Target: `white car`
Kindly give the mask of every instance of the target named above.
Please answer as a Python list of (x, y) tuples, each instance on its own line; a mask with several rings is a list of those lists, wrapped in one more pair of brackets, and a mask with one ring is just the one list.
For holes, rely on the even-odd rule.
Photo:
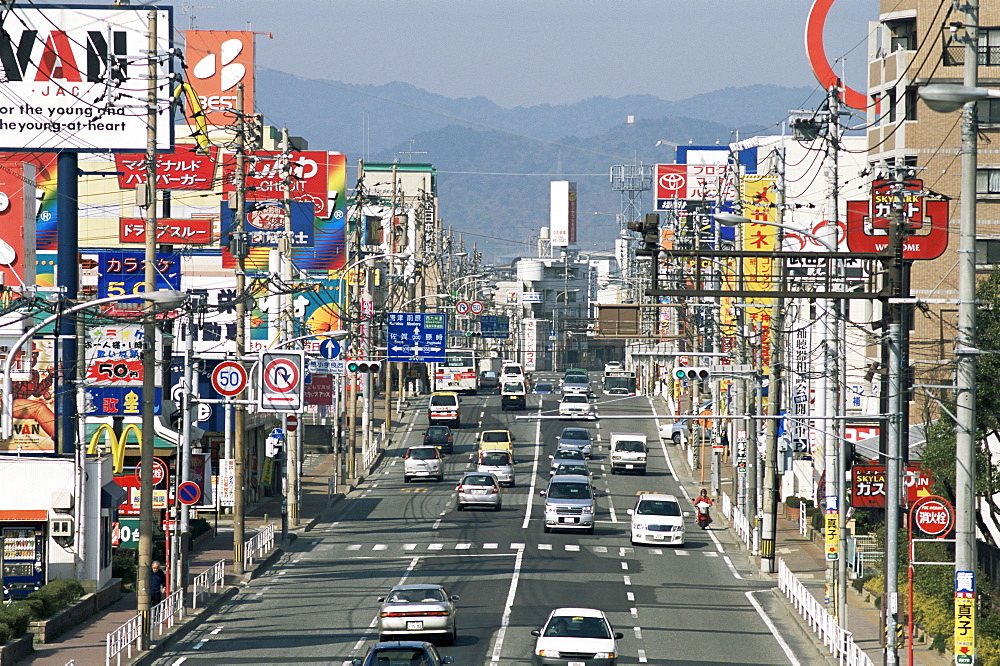
[(595, 417), (592, 404), (586, 394), (564, 394), (560, 400), (558, 408), (558, 415), (562, 417), (591, 419)]
[(537, 638), (532, 663), (537, 666), (584, 664), (588, 666), (616, 666), (618, 653), (617, 640), (622, 639), (624, 634), (614, 631), (603, 611), (587, 608), (559, 608), (552, 611), (542, 628), (531, 632)]
[(627, 511), (631, 517), (630, 535), (632, 544), (648, 544), (684, 546), (684, 514), (676, 497), (672, 495), (644, 493), (640, 495), (634, 509)]

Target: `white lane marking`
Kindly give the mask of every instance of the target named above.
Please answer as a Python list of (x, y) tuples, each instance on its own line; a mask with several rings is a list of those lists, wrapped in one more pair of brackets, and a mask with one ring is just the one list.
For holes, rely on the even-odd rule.
[(210, 635), (216, 635), (220, 632), (221, 632), (223, 628), (222, 626), (218, 626), (210, 632)]
[(635, 601), (635, 597), (634, 593), (630, 592), (627, 592), (626, 597), (627, 597), (627, 601), (633, 602)]
[(623, 576), (623, 581), (626, 586), (630, 586), (632, 585), (631, 578), (628, 574)]
[(580, 551), (580, 546), (576, 544), (566, 544), (565, 546), (565, 550), (571, 552), (576, 552)]
[(456, 550), (464, 550), (469, 549), (472, 547), (472, 543), (458, 543), (455, 547)]
[(703, 553), (704, 556), (709, 557), (718, 557), (720, 553), (712, 551), (711, 551), (707, 551)]
[(504, 612), (502, 618), (501, 625), (498, 631), (491, 658), (490, 666), (499, 665), (504, 640), (507, 628), (509, 626), (511, 613), (515, 598), (521, 570), (521, 566), (525, 549), (519, 549), (515, 560), (514, 567)]
[(417, 545), (417, 544), (413, 543), (404, 544), (404, 546), (403, 547), (405, 551), (412, 551), (416, 549)]
[(628, 547), (620, 547), (619, 550), (619, 557), (625, 557), (626, 554), (634, 552), (634, 548)]
[(194, 650), (199, 650), (210, 640), (206, 638), (200, 641), (191, 648)]
[(482, 411), (480, 414), (479, 418), (482, 419), (483, 419), (485, 415), (485, 411)]
[(378, 487), (379, 483), (378, 481), (372, 483), (372, 487), (373, 489)]
[(539, 550), (546, 550), (551, 551), (552, 549), (552, 544), (538, 544), (538, 546), (537, 546)]
[(637, 618), (638, 616), (638, 611), (636, 607), (631, 607), (630, 609), (630, 613), (633, 617)]
[(622, 571), (623, 570), (627, 571), (629, 568), (628, 563), (623, 561), (619, 564), (621, 564)]
[(276, 575), (279, 576), (285, 575), (287, 572), (284, 570), (280, 570), (282, 571), (278, 571)]
[(482, 545), (483, 549), (497, 549), (498, 547), (498, 543), (486, 543)]
[(641, 628), (637, 626), (636, 625), (633, 629), (635, 637), (638, 641), (642, 639), (642, 635)]
[(612, 499), (609, 486), (607, 495), (608, 505), (612, 523), (618, 523), (618, 521)]
[(376, 544), (372, 547), (374, 551), (382, 551), (387, 549), (387, 544)]
[(515, 550), (519, 550), (524, 549), (525, 545), (524, 543), (511, 543), (510, 545), (510, 549)]
[(675, 554), (679, 556), (690, 556), (690, 552), (685, 550), (678, 550), (674, 552), (676, 553)]
[(648, 663), (648, 661), (645, 650), (641, 648), (637, 650), (638, 663)]
[(311, 542), (311, 546), (314, 547), (320, 543), (321, 543), (321, 540), (320, 539), (316, 539)]
[(737, 571), (731, 560), (727, 554), (723, 558), (727, 564), (735, 578), (739, 580), (743, 580), (741, 576)]
[(428, 550), (434, 550), (434, 551), (443, 549), (443, 544), (441, 543), (430, 543), (432, 544), (428, 544)]
[[(534, 497), (536, 492), (535, 488), (539, 465), (539, 461), (541, 453), (541, 436), (540, 432), (541, 424), (540, 418), (536, 423), (535, 443), (533, 463), (528, 492), (524, 519), (522, 525), (522, 529), (527, 529), (529, 524), (532, 510)], [(541, 415), (541, 408), (539, 405), (538, 414)]]
[(348, 545), (346, 548), (347, 551), (355, 551), (360, 550), (361, 546), (360, 544), (351, 544), (353, 545)]
[[(352, 649), (351, 658), (359, 652), (366, 642), (373, 629), (377, 626), (378, 620), (377, 614), (370, 623), (366, 631)], [(413, 558), (401, 578), (396, 585), (403, 585), (411, 573), (414, 569), (421, 558), (419, 556)]]
[(755, 591), (746, 591), (745, 595), (770, 631), (789, 660), (791, 666), (801, 666), (794, 654), (777, 629), (753, 595)]
[(171, 666), (178, 666), (183, 663), (187, 660), (187, 657), (180, 657), (180, 658), (173, 662), (172, 662)]
[(608, 551), (607, 547), (605, 546), (596, 546), (593, 548), (595, 552), (600, 553), (607, 553)]
[(442, 521), (441, 517), (432, 525), (432, 529), (435, 530), (439, 528)]

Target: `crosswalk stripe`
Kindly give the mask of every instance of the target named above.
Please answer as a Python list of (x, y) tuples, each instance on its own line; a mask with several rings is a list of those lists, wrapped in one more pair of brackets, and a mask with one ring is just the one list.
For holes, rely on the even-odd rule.
[(361, 546), (360, 544), (353, 544), (347, 546), (347, 550), (350, 551), (355, 551), (360, 550)]
[(471, 549), (472, 545), (471, 543), (458, 543), (455, 547), (456, 550), (460, 550)]
[(538, 544), (538, 549), (541, 550), (552, 550), (552, 545), (550, 544)]
[(428, 545), (428, 550), (442, 550), (443, 548), (443, 544), (439, 543), (433, 543)]
[(484, 550), (485, 549), (497, 549), (499, 544), (495, 543), (487, 543), (483, 545)]
[(571, 544), (566, 544), (565, 546), (565, 550), (567, 551), (576, 552), (580, 551), (580, 547), (579, 545)]

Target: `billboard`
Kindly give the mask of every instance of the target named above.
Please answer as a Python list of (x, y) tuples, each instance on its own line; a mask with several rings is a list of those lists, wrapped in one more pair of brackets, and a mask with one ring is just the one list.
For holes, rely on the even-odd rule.
[[(196, 152), (197, 147), (193, 145), (178, 146), (175, 152), (156, 155), (156, 189), (173, 190), (210, 190), (214, 188), (214, 175), (218, 149), (213, 146), (207, 155)], [(115, 156), (118, 184), (121, 189), (134, 189), (146, 183), (146, 154), (120, 154)]]
[(577, 241), (577, 187), (575, 182), (565, 181), (550, 181), (550, 230), (552, 247), (566, 247), (575, 245)]
[(254, 108), (255, 63), (254, 58), (254, 33), (250, 31), (189, 30), (185, 32), (185, 60), (190, 69), (188, 79), (198, 96), (209, 125), (223, 126), (233, 124), (237, 118), (233, 112), (237, 103), (237, 85), (242, 83), (244, 87), (244, 109), (251, 114)]
[[(56, 422), (54, 399), (55, 363), (55, 344), (53, 339), (36, 339), (19, 349), (11, 371), (13, 402), (13, 435), (10, 440), (0, 443), (0, 452), (24, 454), (55, 454)], [(30, 357), (25, 352), (30, 349)]]
[[(147, 142), (147, 113), (133, 105), (147, 97), (147, 61), (138, 55), (149, 50), (149, 7), (114, 6), (102, 7), (18, 6), (7, 9), (0, 36), (0, 62), (3, 68), (5, 102), (0, 104), (0, 147), (7, 150), (36, 150), (84, 152), (145, 150)], [(172, 26), (170, 9), (157, 10), (157, 53), (166, 54), (171, 47)], [(168, 150), (173, 145), (173, 124), (168, 117), (157, 124), (156, 142), (159, 149)], [(159, 90), (169, 89), (169, 58), (163, 58), (158, 68), (156, 84)]]
[(36, 269), (35, 202), (35, 168), (32, 164), (16, 163), (0, 163), (0, 286), (13, 287), (35, 286)]

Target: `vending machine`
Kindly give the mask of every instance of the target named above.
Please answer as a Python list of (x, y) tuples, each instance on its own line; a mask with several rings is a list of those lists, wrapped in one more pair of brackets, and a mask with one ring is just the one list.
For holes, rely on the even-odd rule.
[(42, 528), (29, 526), (27, 527), (3, 527), (0, 531), (0, 544), (2, 544), (2, 556), (0, 556), (0, 567), (2, 582), (3, 600), (15, 600), (24, 598), (32, 592), (40, 588), (45, 582), (45, 559), (44, 554), (45, 534)]

